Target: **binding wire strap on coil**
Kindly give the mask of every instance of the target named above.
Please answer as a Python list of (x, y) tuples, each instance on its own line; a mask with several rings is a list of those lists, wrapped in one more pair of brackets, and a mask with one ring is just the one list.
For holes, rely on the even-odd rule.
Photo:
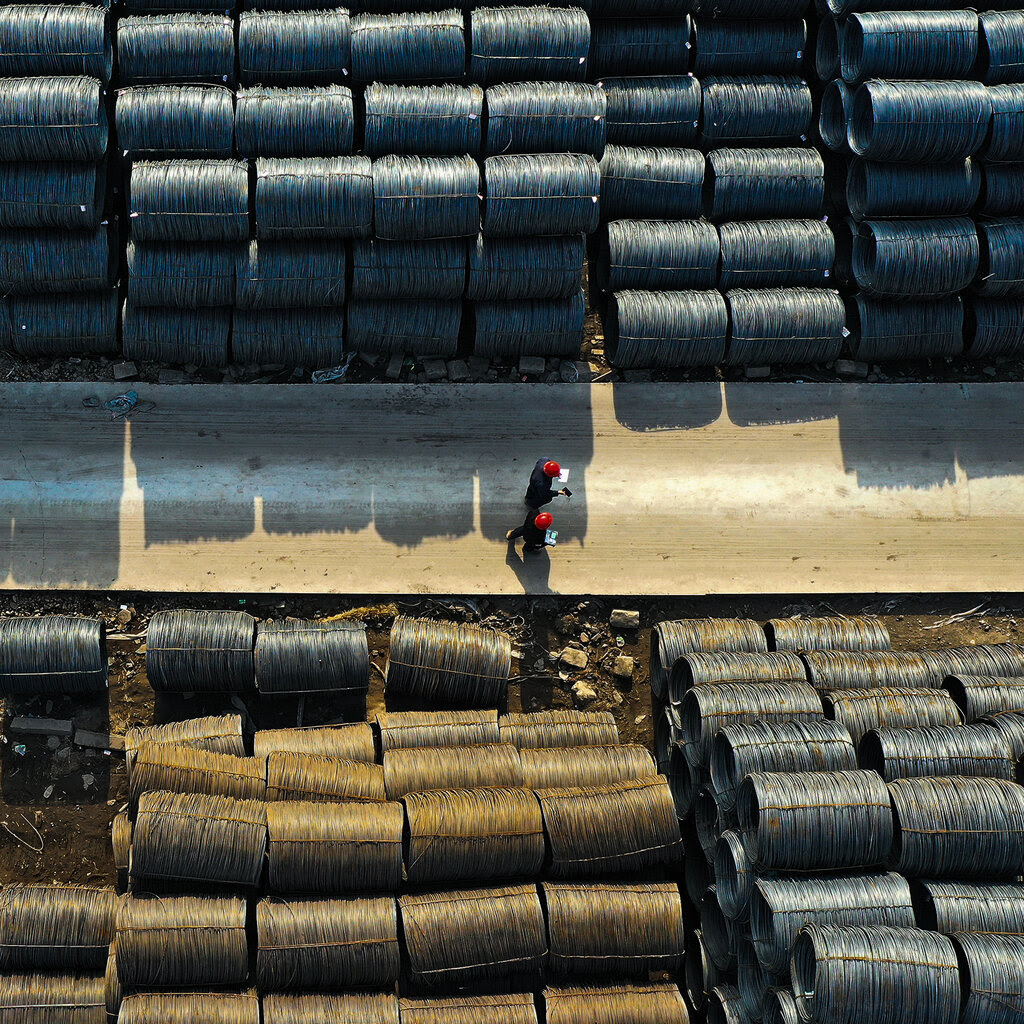
[(480, 173), (478, 163), (470, 156), (446, 157), (427, 157), (388, 155), (374, 161), (372, 167), (375, 234), (380, 238), (402, 240), (439, 239), (475, 236), (480, 228)]
[(314, 11), (272, 11), (258, 10), (242, 11), (238, 24), (238, 60), (242, 85), (304, 85), (335, 84), (343, 81), (348, 74), (351, 55), (351, 28), (349, 11), (344, 8)]
[(1008, 162), (1019, 162), (1024, 160), (1024, 140), (1021, 135), (1024, 130), (1024, 84), (1010, 84), (991, 87), (987, 90), (992, 106), (992, 121), (985, 147), (985, 160), (995, 163)]
[(846, 198), (851, 214), (858, 220), (879, 217), (933, 216), (940, 217), (954, 217), (970, 213), (979, 196), (981, 185), (981, 174), (971, 158), (960, 161), (922, 165), (908, 165), (870, 162), (854, 159), (849, 162), (846, 181)]
[(600, 159), (605, 147), (606, 133), (606, 95), (599, 86), (581, 83), (543, 83), (520, 82), (490, 86), (486, 92), (486, 108), (487, 124), (485, 154), (492, 155), (506, 153), (575, 152), (588, 153)]
[(819, 690), (889, 688), (896, 687), (939, 687), (941, 680), (920, 652), (810, 650), (802, 656), (807, 670), (807, 680)]
[(1004, 884), (927, 881), (916, 881), (915, 886), (915, 906), (920, 926), (949, 935), (961, 932), (1024, 935), (1024, 886), (1018, 883)]
[(980, 243), (980, 260), (974, 290), (978, 295), (989, 298), (1024, 297), (1024, 219), (1016, 218), (988, 221), (980, 219), (977, 223), (977, 232)]
[[(125, 734), (125, 749), (129, 767), (136, 751), (144, 744), (168, 743), (242, 757), (246, 753), (242, 733), (242, 723), (240, 715), (234, 713), (220, 716), (210, 716), (152, 726), (129, 728)], [(256, 757), (264, 756), (257, 750)]]
[(465, 86), (452, 84), (413, 86), (373, 83), (364, 90), (365, 120), (364, 152), (373, 157), (386, 154), (425, 155), (442, 155), (479, 154), (482, 142), (484, 90), (476, 85)]
[(365, 993), (307, 994), (296, 995), (268, 994), (262, 1000), (262, 1024), (303, 1024), (310, 1021), (365, 1021), (371, 1024), (399, 1024), (398, 998), (393, 992)]
[(505, 993), (493, 995), (464, 995), (448, 998), (427, 999), (421, 998), (403, 998), (399, 1000), (401, 1020), (406, 1024), (510, 1024), (539, 1024), (533, 993)]
[(1011, 713), (1024, 715), (1024, 677), (973, 676), (964, 674), (950, 676), (945, 679), (943, 686), (962, 713), (966, 722), (974, 722), (987, 716), (995, 717)]
[(411, 352), (419, 356), (435, 356), (449, 359), (456, 355), (461, 324), (462, 306), (460, 302), (449, 300), (360, 300), (352, 299), (347, 307), (348, 325), (347, 346), (350, 351), (379, 352), (394, 354)]
[(618, 18), (594, 20), (591, 25), (591, 38), (588, 62), (590, 75), (599, 79), (605, 76), (640, 75), (646, 76), (686, 74), (691, 31), (690, 18), (686, 17), (651, 19)]
[(1024, 83), (1024, 12), (1016, 11), (989, 11), (980, 15), (979, 66), (982, 81), (991, 86), (1007, 83)]
[(966, 330), (969, 338), (969, 351), (973, 359), (996, 355), (1012, 355), (1024, 348), (1024, 299), (990, 300), (975, 298), (970, 303), (968, 309), (969, 324)]
[(106, 981), (104, 975), (57, 974), (0, 974), (0, 1020), (14, 1024), (107, 1024)]
[(231, 320), (231, 308), (205, 308), (201, 311), (163, 307), (136, 307), (126, 302), (122, 314), (123, 353), (125, 358), (179, 364), (192, 364), (202, 367), (222, 367), (227, 365)]
[(156, 612), (150, 620), (146, 637), (146, 672), (149, 683), (156, 692), (200, 692), (253, 690), (255, 686), (253, 655), (257, 620), (245, 612), (182, 609)]
[(118, 1019), (119, 1024), (192, 1024), (198, 1020), (210, 1024), (260, 1024), (260, 1000), (254, 991), (240, 993), (185, 992), (137, 993), (125, 997)]
[(475, 788), (407, 794), (404, 798), (407, 826), (406, 870), (409, 884), (479, 881), (502, 878), (533, 877), (541, 870), (545, 854), (544, 831), (539, 803), (534, 793), (527, 789), (503, 788)]
[(268, 885), (272, 891), (280, 893), (334, 894), (344, 892), (375, 891), (396, 892), (402, 880), (402, 840), (403, 812), (401, 803), (348, 802), (335, 804), (280, 801), (266, 804), (268, 835)]
[(234, 301), (239, 309), (305, 308), (314, 307), (342, 307), (346, 296), (346, 247), (344, 241), (260, 241), (253, 239), (239, 256), (235, 272), (236, 291)]
[(345, 351), (344, 310), (340, 307), (315, 309), (237, 310), (233, 318), (232, 351), (235, 361), (250, 364), (279, 364), (317, 368), (336, 366), (343, 360)]
[(164, 157), (196, 156), (225, 158), (232, 156), (235, 119), (234, 94), (229, 87), (208, 85), (150, 85), (129, 87), (120, 91), (116, 98), (115, 119), (119, 147), (133, 157), (160, 155)]
[(701, 212), (705, 159), (697, 150), (648, 147), (607, 146), (600, 162), (601, 180), (601, 219), (612, 221), (623, 219), (682, 220), (698, 218)]
[(469, 56), (469, 79), (483, 86), (508, 81), (580, 81), (588, 77), (587, 60), (591, 42), (591, 23), (586, 13), (580, 8), (559, 8), (539, 5), (524, 7), (476, 7), (471, 10), (469, 34), (471, 49)]
[(116, 280), (118, 244), (116, 227), (102, 225), (94, 231), (36, 230), (0, 230), (0, 292), (6, 295), (50, 295), (54, 292), (82, 293), (108, 290)]
[(0, 163), (0, 228), (35, 228), (96, 229), (100, 224), (105, 206), (106, 177), (104, 164), (38, 163)]
[(193, 896), (140, 898), (132, 896), (123, 900), (118, 910), (116, 951), (117, 975), (122, 986), (129, 989), (236, 985), (246, 982), (249, 963), (246, 930), (246, 903), (243, 899)]
[(239, 154), (244, 157), (331, 157), (351, 154), (353, 146), (354, 114), (351, 88), (340, 85), (280, 88), (255, 86), (238, 90), (235, 117), (235, 141)]
[(133, 752), (130, 776), (130, 798), (135, 805), (142, 793), (153, 789), (176, 793), (201, 793), (231, 797), (242, 800), (263, 800), (266, 793), (265, 769), (262, 760), (251, 757), (241, 757), (167, 743), (145, 743)]
[(460, 711), (442, 711), (380, 712), (377, 717), (377, 724), (380, 734), (382, 751), (386, 753), (396, 749), (430, 747), (463, 747), (513, 741), (500, 738), (497, 710), (464, 710)]
[(112, 51), (107, 12), (96, 6), (17, 4), (0, 7), (0, 76), (14, 78), (21, 76), (84, 75), (106, 82), (110, 80), (112, 69)]
[(19, 616), (0, 619), (0, 695), (77, 693), (105, 690), (107, 686), (106, 630), (102, 620), (75, 616), (50, 615), (46, 616)]
[(155, 83), (233, 83), (235, 75), (235, 39), (233, 18), (226, 14), (200, 14), (189, 12), (124, 17), (119, 20), (116, 33), (117, 47), (118, 79), (124, 85)]
[(468, 279), (465, 290), (468, 300), (569, 299), (581, 290), (586, 246), (583, 234), (531, 238), (494, 238), (478, 235), (475, 244), (471, 244), (468, 257)]
[(527, 748), (520, 751), (525, 784), (530, 789), (562, 788), (576, 786), (598, 786), (657, 774), (655, 762), (646, 747), (635, 744), (616, 744), (609, 745), (543, 748)]
[(619, 740), (618, 730), (613, 713), (605, 711), (579, 711), (571, 709), (555, 709), (546, 711), (527, 713), (509, 713), (497, 719), (501, 742), (512, 744), (521, 750), (533, 748), (575, 747), (617, 744)]
[(733, 146), (783, 146), (805, 140), (811, 129), (813, 107), (810, 91), (805, 81), (794, 75), (745, 77), (735, 76), (710, 76), (702, 80), (703, 106), (701, 144), (703, 148), (717, 148)]
[(507, 356), (516, 358), (526, 355), (559, 356), (571, 359), (578, 358), (582, 344), (586, 304), (584, 293), (580, 290), (570, 298), (549, 300), (528, 299), (516, 302), (479, 302), (475, 304), (474, 354), (478, 356)]
[(820, 220), (767, 220), (724, 223), (718, 229), (721, 247), (721, 263), (718, 286), (723, 291), (735, 288), (768, 288), (784, 286), (822, 286), (828, 284), (835, 258), (835, 238), (827, 223)]
[(396, 901), (389, 897), (356, 897), (348, 899), (302, 900), (262, 899), (256, 907), (258, 942), (255, 979), (261, 990), (320, 990), (344, 987), (369, 988), (393, 985), (401, 974)]
[[(847, 84), (840, 79), (834, 79), (826, 84), (821, 97), (818, 124), (818, 131), (824, 145), (833, 152), (846, 154), (847, 150), (848, 124), (851, 115), (853, 92)], [(822, 24), (831, 23), (831, 19), (822, 19)]]
[(732, 21), (717, 17), (707, 18), (702, 15), (694, 21), (695, 51), (694, 72), (702, 78), (706, 75), (730, 75), (799, 74), (807, 44), (806, 22), (801, 19), (744, 20)]
[[(0, 299), (0, 349), (8, 348), (19, 355), (31, 357), (72, 356), (88, 353), (118, 353), (117, 327), (119, 316), (117, 292), (113, 289), (105, 292), (83, 295), (55, 295), (48, 297), (32, 297)], [(9, 331), (6, 343), (2, 335)]]
[(771, 148), (767, 149), (728, 149), (716, 150), (708, 154), (704, 189), (709, 196), (708, 215), (712, 220), (719, 221), (786, 217), (790, 218), (813, 217), (819, 214), (825, 201), (824, 164), (820, 153), (811, 148)]
[(175, 881), (250, 886), (258, 885), (262, 868), (267, 830), (267, 811), (264, 802), (201, 794), (178, 794), (163, 792), (150, 792), (140, 795), (133, 837), (130, 872), (133, 884), (145, 881)]
[(923, 728), (876, 729), (865, 734), (859, 745), (858, 755), (861, 767), (874, 770), (886, 780), (927, 776), (966, 776), (1014, 779), (1016, 763), (1005, 740), (999, 733), (984, 725), (936, 725)]
[(0, 78), (0, 161), (32, 161), (89, 162), (100, 160), (107, 150), (108, 122), (100, 80), (88, 77), (39, 77), (35, 78)]
[(500, 743), (460, 747), (417, 747), (386, 750), (384, 757), (384, 776), (388, 799), (397, 800), (410, 793), (452, 789), (470, 789), (482, 786), (522, 788), (525, 784), (519, 750), (510, 744)]
[(949, 693), (933, 688), (903, 687), (880, 687), (873, 689), (836, 689), (823, 694), (822, 699), (827, 717), (841, 724), (849, 733), (856, 745), (867, 732), (876, 729), (894, 730), (922, 728), (941, 725), (955, 727), (961, 724), (961, 715)]
[(607, 77), (598, 83), (604, 89), (607, 99), (607, 142), (625, 146), (667, 146), (674, 147), (692, 145), (696, 140), (701, 104), (701, 84), (691, 75), (647, 77)]
[(459, 985), (472, 980), (495, 980), (511, 976), (537, 973), (541, 968), (547, 949), (544, 915), (536, 885), (524, 885), (517, 887), (481, 889), (403, 895), (399, 900), (403, 931), (413, 980), (434, 985)]
[[(849, 307), (850, 348), (854, 359), (875, 362), (896, 361), (958, 355), (964, 348), (964, 302), (958, 297), (925, 302), (873, 300), (858, 294)], [(889, 685), (919, 685), (919, 680), (912, 675), (897, 675)], [(938, 685), (929, 671), (925, 685)]]
[(984, 935), (967, 933), (951, 936), (958, 958), (961, 982), (965, 998), (960, 1018), (961, 1024), (1011, 1024), (1019, 1019), (1024, 1011), (1024, 935)]
[(643, 985), (623, 985), (604, 987), (570, 987), (562, 988), (546, 987), (543, 991), (546, 1024), (640, 1024), (645, 1021), (656, 1021), (660, 1024), (688, 1024), (689, 1018), (685, 1003), (676, 984), (669, 983)]
[(810, 651), (823, 649), (851, 651), (870, 650), (889, 650), (891, 645), (889, 632), (883, 620), (874, 616), (837, 616), (804, 618), (797, 617), (769, 619), (764, 627), (770, 650)]
[(373, 763), (375, 759), (375, 746), (372, 727), (366, 722), (357, 722), (338, 726), (257, 730), (253, 738), (254, 754), (257, 758), (266, 757), (277, 751), (344, 758), (348, 760)]
[[(669, 293), (697, 289), (712, 289), (716, 283), (720, 251), (719, 234), (714, 226), (702, 220), (661, 221), (647, 220), (623, 220), (610, 223), (600, 237), (595, 273), (602, 289), (610, 293), (636, 290)], [(642, 301), (645, 310), (635, 309), (634, 314), (644, 313), (654, 328), (658, 314), (689, 313), (696, 323), (708, 328), (721, 326), (725, 336), (724, 303), (705, 300), (693, 309), (670, 297)], [(642, 328), (645, 321), (640, 319), (635, 326)], [(719, 303), (723, 309), (718, 316)]]
[(387, 14), (361, 13), (352, 18), (352, 77), (358, 83), (435, 81), (458, 80), (464, 76), (466, 62), (465, 33), (462, 11), (452, 9), (435, 12)]
[(460, 299), (465, 288), (467, 259), (465, 242), (461, 239), (444, 239), (424, 241), (391, 241), (378, 238), (371, 238), (354, 242), (352, 256), (352, 298), (382, 300), (394, 297), (414, 299)]
[(272, 801), (302, 800), (312, 802), (384, 802), (386, 798), (382, 765), (348, 759), (343, 757), (284, 751), (272, 751), (267, 758), (267, 800)]
[(821, 288), (778, 288), (759, 290), (734, 289), (725, 294), (730, 313), (731, 333), (725, 362), (732, 365), (755, 365), (797, 363), (825, 363), (837, 358), (842, 349), (845, 326), (845, 306), (837, 291)]
[(126, 254), (128, 270), (128, 301), (136, 307), (157, 306), (191, 309), (232, 305), (235, 292), (235, 270), (238, 257), (238, 246), (224, 244), (140, 243), (129, 241)]
[(369, 654), (364, 623), (352, 620), (321, 621), (294, 619), (260, 623), (257, 627), (254, 654), (256, 686), (261, 693), (293, 693), (350, 691), (365, 692), (369, 686)]

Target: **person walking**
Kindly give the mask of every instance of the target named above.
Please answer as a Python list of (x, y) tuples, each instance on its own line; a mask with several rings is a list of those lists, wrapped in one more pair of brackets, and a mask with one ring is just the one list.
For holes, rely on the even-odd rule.
[(522, 526), (507, 532), (506, 541), (513, 541), (521, 536), (524, 540), (524, 554), (541, 550), (546, 546), (546, 538), (547, 532), (553, 523), (553, 516), (549, 513), (530, 510)]
[(562, 471), (561, 466), (555, 461), (543, 458), (538, 460), (531, 475), (524, 501), (529, 508), (536, 511), (543, 506), (551, 502), (556, 495), (570, 497), (572, 492), (567, 488), (563, 487), (557, 491), (551, 488), (552, 481), (558, 478)]

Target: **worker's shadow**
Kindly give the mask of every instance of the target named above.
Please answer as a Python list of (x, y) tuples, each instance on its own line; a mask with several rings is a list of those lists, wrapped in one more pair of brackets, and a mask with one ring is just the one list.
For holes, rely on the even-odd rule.
[(549, 586), (549, 579), (551, 566), (549, 553), (546, 549), (528, 554), (523, 554), (511, 540), (507, 547), (506, 562), (518, 579), (525, 594), (536, 595), (544, 595), (553, 593)]

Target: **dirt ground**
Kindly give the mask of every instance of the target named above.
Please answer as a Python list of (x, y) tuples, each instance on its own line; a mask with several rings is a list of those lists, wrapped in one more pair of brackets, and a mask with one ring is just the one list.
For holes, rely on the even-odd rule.
[[(44, 698), (3, 701), (3, 735), (0, 742), (0, 883), (15, 881), (114, 882), (109, 836), (110, 822), (128, 795), (122, 755), (75, 746), (72, 740), (11, 734), (8, 719), (17, 713), (73, 720), (78, 728), (120, 734), (128, 727), (238, 710), (250, 729), (371, 718), (384, 707), (383, 678), (390, 625), (397, 613), (460, 620), (503, 630), (512, 639), (515, 658), (507, 708), (513, 711), (575, 706), (613, 711), (623, 740), (653, 746), (652, 701), (648, 680), (650, 625), (665, 619), (711, 615), (750, 617), (763, 621), (776, 616), (862, 613), (883, 615), (896, 649), (924, 649), (963, 644), (1024, 641), (1024, 595), (905, 596), (808, 598), (778, 597), (693, 599), (403, 598), (367, 607), (357, 598), (216, 595), (80, 594), (47, 592), (0, 595), (0, 616), (62, 612), (101, 616), (108, 625), (111, 663), (109, 692), (94, 699)], [(325, 699), (263, 698), (256, 694), (155, 696), (145, 677), (145, 629), (152, 612), (173, 607), (242, 609), (260, 618), (329, 616), (356, 608), (368, 627), (373, 669), (365, 709)], [(609, 628), (609, 613), (615, 608), (639, 610), (642, 628), (633, 633)], [(588, 652), (587, 668), (567, 673), (557, 658), (570, 644)], [(632, 679), (614, 676), (610, 668), (620, 653), (635, 659)]]

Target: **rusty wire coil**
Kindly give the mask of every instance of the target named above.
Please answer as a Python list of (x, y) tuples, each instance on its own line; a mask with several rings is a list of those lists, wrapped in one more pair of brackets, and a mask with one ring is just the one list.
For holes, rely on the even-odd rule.
[(105, 975), (23, 974), (2, 974), (0, 978), (0, 1021), (4, 1024), (107, 1024)]
[(368, 722), (357, 722), (335, 726), (321, 726), (259, 730), (254, 735), (254, 753), (256, 757), (268, 757), (275, 752), (337, 757), (354, 761), (373, 762), (377, 760), (373, 732)]
[(1009, 677), (958, 675), (951, 675), (943, 682), (943, 689), (947, 691), (959, 708), (967, 722), (973, 722), (981, 718), (1012, 713), (1017, 714), (1024, 713), (1024, 677)]
[(541, 748), (527, 748), (520, 751), (525, 787), (534, 789), (563, 788), (577, 786), (597, 786), (658, 774), (655, 762), (647, 748), (636, 744), (615, 744), (617, 745)]
[(265, 802), (202, 794), (177, 794), (158, 791), (141, 794), (139, 800), (133, 836), (129, 873), (134, 885), (144, 880), (193, 882), (253, 886), (259, 882), (266, 845), (267, 815)]
[(606, 711), (579, 711), (571, 709), (554, 709), (540, 712), (504, 714), (499, 718), (498, 725), (501, 743), (510, 743), (520, 749), (591, 746), (619, 743), (618, 730), (613, 713)]
[(263, 800), (266, 794), (265, 766), (262, 759), (223, 754), (170, 743), (145, 743), (136, 750), (130, 766), (129, 789), (131, 802), (134, 806), (143, 792), (158, 790), (179, 793), (196, 793), (225, 796), (246, 800)]
[(939, 686), (943, 677), (938, 675), (935, 666), (919, 652), (891, 651), (847, 651), (818, 650), (808, 652), (802, 656), (807, 668), (807, 678), (811, 685), (822, 690), (859, 689), (903, 687), (929, 688)]
[(504, 703), (511, 669), (511, 643), (508, 637), (494, 631), (454, 623), (399, 617), (392, 626), (389, 651), (385, 673), (385, 687), (388, 695), (414, 699), (433, 705), (438, 703), (471, 707), (494, 707)]
[(238, 898), (188, 896), (139, 898), (132, 896), (123, 900), (118, 910), (116, 950), (117, 974), (121, 984), (128, 989), (211, 987), (242, 984), (247, 980), (249, 964), (246, 927), (246, 901)]
[(545, 923), (538, 891), (534, 884), (515, 887), (479, 889), (403, 895), (399, 900), (402, 925), (412, 978), (416, 981), (439, 985), (460, 985), (469, 980), (494, 980), (512, 976), (539, 973), (547, 952)]
[(113, 889), (60, 884), (40, 885), (10, 884), (0, 890), (0, 970), (8, 972), (47, 970), (74, 971), (101, 971), (106, 963), (109, 947), (114, 935), (118, 898)]
[(106, 1007), (108, 1017), (117, 1017), (124, 993), (118, 974), (116, 959), (116, 940), (110, 944), (104, 976), (104, 983)]
[(716, 887), (713, 883), (705, 891), (697, 908), (699, 915), (700, 927), (707, 953), (721, 972), (731, 972), (735, 966), (735, 934), (733, 922), (723, 915)]
[(158, 725), (129, 728), (125, 734), (125, 744), (126, 758), (130, 767), (135, 751), (145, 743), (172, 743), (224, 754), (230, 754), (241, 757), (246, 753), (242, 735), (242, 720), (238, 713), (202, 717)]
[(614, 874), (675, 862), (681, 854), (681, 837), (671, 793), (664, 777), (656, 776), (595, 787), (577, 787), (538, 791), (551, 855), (550, 872), (552, 877), (581, 877)]
[(539, 1024), (534, 996), (530, 993), (506, 993), (495, 995), (468, 995), (438, 999), (404, 998), (399, 1000), (400, 1017), (403, 1024)]
[(898, 778), (929, 776), (967, 776), (1015, 779), (1016, 762), (1003, 735), (984, 724), (948, 726), (944, 725), (907, 729), (878, 729), (867, 732), (858, 745), (858, 759), (861, 767), (875, 771), (888, 782)]
[(728, 829), (722, 832), (713, 852), (713, 866), (716, 892), (722, 912), (729, 920), (742, 921), (747, 915), (749, 900), (755, 876), (745, 849), (742, 835), (734, 829)]
[(105, 625), (100, 620), (78, 616), (48, 615), (44, 616), (16, 616), (0, 620), (0, 696), (75, 693), (106, 690), (108, 674)]
[(347, 801), (382, 802), (386, 800), (383, 766), (377, 764), (338, 757), (313, 755), (302, 753), (274, 752), (267, 757), (267, 801), (343, 802)]
[(127, 811), (119, 811), (113, 818), (111, 825), (111, 838), (112, 858), (117, 874), (117, 891), (122, 894), (127, 888), (132, 832), (132, 822)]
[(1024, 885), (1018, 883), (996, 883), (920, 880), (912, 884), (918, 926), (949, 935), (960, 932), (1024, 935)]
[(117, 1024), (209, 1024), (261, 1024), (260, 1001), (255, 992), (230, 993), (196, 992), (130, 994), (124, 998)]
[(693, 814), (694, 826), (699, 843), (709, 864), (713, 864), (715, 852), (720, 838), (726, 830), (737, 828), (737, 821), (734, 804), (728, 804), (719, 798), (711, 783), (704, 783), (695, 796)]
[(940, 725), (955, 726), (961, 724), (961, 715), (950, 695), (940, 689), (913, 687), (881, 687), (873, 689), (847, 689), (833, 690), (821, 695), (827, 717), (845, 726), (856, 745), (869, 730), (881, 728), (893, 729), (918, 728)]
[(366, 993), (303, 994), (299, 995), (269, 994), (263, 998), (263, 1024), (311, 1024), (315, 1022), (340, 1021), (364, 1024), (399, 1024), (399, 1009), (397, 996), (390, 992), (370, 992)]
[(391, 897), (356, 897), (345, 899), (315, 900), (285, 900), (270, 898), (259, 901), (256, 910), (258, 945), (256, 959), (256, 981), (262, 991), (297, 990), (317, 991), (344, 988), (374, 988), (395, 985), (401, 972), (396, 901)]
[(962, 934), (950, 936), (958, 956), (961, 987), (964, 996), (960, 1024), (1015, 1024), (1024, 1014), (1024, 935)]
[(365, 692), (369, 687), (370, 663), (365, 624), (354, 620), (315, 621), (296, 619), (260, 622), (257, 627), (254, 654), (256, 688), (263, 693), (301, 693), (350, 691)]
[(698, 1013), (706, 1008), (708, 993), (721, 982), (721, 973), (708, 953), (700, 929), (696, 929), (692, 934), (686, 948), (685, 977), (685, 989), (691, 1005)]
[(348, 803), (330, 804), (280, 801), (267, 804), (268, 840), (268, 883), (271, 890), (281, 893), (336, 893), (366, 891), (397, 891), (402, 879), (402, 842), (403, 812), (401, 803)]
[(808, 651), (825, 649), (850, 651), (871, 650), (887, 650), (892, 647), (889, 632), (882, 619), (874, 616), (837, 616), (805, 618), (799, 617), (769, 619), (764, 627), (770, 650)]
[(765, 989), (761, 1009), (761, 1018), (762, 1024), (800, 1024), (800, 1020), (795, 999), (790, 989), (778, 986), (773, 986)]
[(406, 816), (406, 839), (405, 862), (408, 881), (413, 884), (427, 884), (448, 881), (458, 882), (535, 876), (540, 870), (546, 857), (542, 815), (536, 795), (528, 789), (504, 788), (478, 788), (410, 793), (403, 798)]
[(519, 751), (509, 744), (500, 743), (465, 747), (433, 747), (401, 748), (387, 751), (384, 756), (384, 777), (388, 800), (399, 799), (409, 793), (443, 789), (466, 789), (484, 786), (521, 788), (524, 784), (522, 765)]
[(676, 884), (542, 883), (541, 890), (546, 913), (550, 968), (556, 975), (598, 975), (605, 979), (635, 975), (645, 976), (652, 971), (677, 971), (682, 964), (684, 949), (684, 927), (679, 889)]
[(246, 612), (211, 610), (181, 609), (156, 612), (150, 620), (146, 636), (146, 674), (151, 687), (158, 692), (183, 692), (242, 691), (255, 689), (253, 654), (257, 621)]
[(798, 654), (790, 651), (770, 652), (726, 652), (716, 651), (691, 653), (679, 657), (670, 670), (669, 695), (673, 702), (681, 701), (685, 692), (696, 685), (711, 683), (760, 683), (805, 682), (807, 678), (805, 667)]
[(377, 724), (380, 732), (382, 752), (403, 748), (468, 746), (506, 742), (500, 739), (497, 710), (467, 710), (451, 711), (380, 712), (377, 717)]
[(546, 1024), (648, 1024), (655, 1021), (659, 1024), (688, 1024), (688, 1016), (685, 1004), (677, 986), (673, 984), (657, 984), (586, 988), (578, 987), (556, 988), (548, 987), (542, 992), (546, 1011)]
[(951, 647), (918, 652), (933, 668), (941, 681), (948, 676), (960, 674), (1003, 676), (1009, 677), (1024, 676), (1024, 645), (1008, 642), (995, 644)]

